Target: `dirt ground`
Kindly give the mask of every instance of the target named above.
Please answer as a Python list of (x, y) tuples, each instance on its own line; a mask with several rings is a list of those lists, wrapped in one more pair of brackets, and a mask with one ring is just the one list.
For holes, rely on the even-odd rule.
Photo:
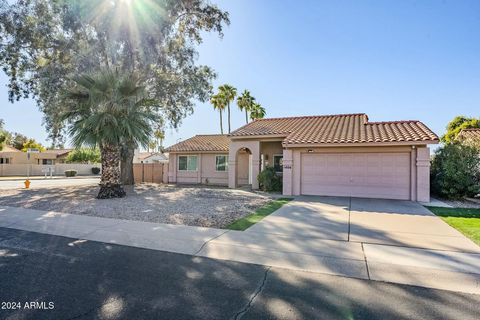
[(150, 184), (143, 184), (133, 187), (126, 187), (127, 194), (125, 198), (117, 199), (99, 200), (95, 198), (99, 187), (95, 184), (68, 186), (51, 186), (33, 189), (0, 189), (0, 205), (11, 206), (92, 216), (163, 223), (222, 228), (234, 221), (250, 213), (271, 200), (270, 196), (242, 190), (212, 187), (184, 186), (186, 187)]

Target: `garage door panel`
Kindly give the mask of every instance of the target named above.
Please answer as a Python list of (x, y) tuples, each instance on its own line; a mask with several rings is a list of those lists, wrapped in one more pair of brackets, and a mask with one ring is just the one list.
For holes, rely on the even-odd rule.
[(410, 199), (410, 153), (350, 153), (316, 154), (302, 154), (301, 163), (301, 194), (312, 195), (345, 196), (397, 199)]

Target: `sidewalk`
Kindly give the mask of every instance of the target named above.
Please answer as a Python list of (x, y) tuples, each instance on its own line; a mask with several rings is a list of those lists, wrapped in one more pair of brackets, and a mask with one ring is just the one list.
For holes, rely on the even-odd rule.
[[(100, 176), (98, 175), (79, 175), (72, 177), (67, 177), (64, 175), (53, 175), (52, 177), (48, 176), (46, 178), (43, 174), (42, 176), (32, 176), (28, 177), (29, 180), (53, 180), (66, 179), (70, 180), (79, 179), (91, 179), (100, 178)], [(24, 181), (27, 179), (27, 176), (0, 176), (0, 181)]]
[(287, 237), (275, 234), (256, 232), (254, 228), (242, 232), (208, 228), (162, 224), (84, 216), (11, 207), (0, 207), (0, 227), (37, 232), (74, 238), (206, 257), (298, 270), (365, 279), (406, 284), (471, 293), (480, 294), (480, 254), (410, 248), (334, 240), (321, 239), (310, 236)]

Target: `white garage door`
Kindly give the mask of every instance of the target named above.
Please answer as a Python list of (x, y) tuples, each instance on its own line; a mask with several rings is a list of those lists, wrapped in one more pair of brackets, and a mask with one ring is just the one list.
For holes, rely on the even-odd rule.
[(326, 154), (304, 153), (301, 159), (301, 194), (308, 195), (346, 196), (374, 198), (397, 199), (410, 200), (410, 153), (344, 153)]

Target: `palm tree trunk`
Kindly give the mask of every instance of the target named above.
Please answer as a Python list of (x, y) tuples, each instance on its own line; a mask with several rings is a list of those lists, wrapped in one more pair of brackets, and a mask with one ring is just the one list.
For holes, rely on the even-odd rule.
[(220, 108), (219, 112), (220, 116), (220, 123), (221, 133), (223, 136), (223, 122), (222, 111)]
[(246, 122), (248, 125), (248, 112), (246, 108), (245, 107), (245, 112)]
[(120, 164), (120, 168), (121, 172), (120, 177), (121, 184), (126, 185), (134, 185), (133, 165), (133, 161), (135, 149), (135, 143), (129, 142), (121, 146), (120, 153), (121, 160)]
[(120, 182), (120, 149), (118, 146), (108, 145), (100, 145), (101, 152), (102, 170), (100, 188), (97, 198), (99, 199), (120, 198), (126, 195), (124, 191)]
[(228, 103), (228, 133), (231, 133), (230, 116), (230, 103)]

